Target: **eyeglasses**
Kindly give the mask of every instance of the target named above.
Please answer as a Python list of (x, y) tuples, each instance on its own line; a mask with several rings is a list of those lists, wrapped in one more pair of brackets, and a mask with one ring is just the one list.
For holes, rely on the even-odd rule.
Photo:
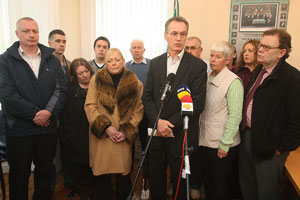
[(181, 32), (179, 33), (174, 31), (170, 33), (168, 33), (171, 37), (176, 38), (179, 34), (180, 36), (180, 38), (184, 38), (187, 37), (188, 33), (186, 32)]
[(259, 43), (258, 45), (258, 49), (263, 48), (264, 51), (269, 51), (271, 49), (279, 49), (279, 47), (273, 47)]
[(202, 47), (190, 46), (191, 47), (187, 46), (185, 48), (186, 51), (193, 50), (191, 51), (198, 49)]

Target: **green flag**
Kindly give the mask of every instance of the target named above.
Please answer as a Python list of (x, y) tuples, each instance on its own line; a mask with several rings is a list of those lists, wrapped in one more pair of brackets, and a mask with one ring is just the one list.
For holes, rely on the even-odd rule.
[(173, 17), (179, 16), (179, 4), (178, 0), (174, 0), (174, 6)]

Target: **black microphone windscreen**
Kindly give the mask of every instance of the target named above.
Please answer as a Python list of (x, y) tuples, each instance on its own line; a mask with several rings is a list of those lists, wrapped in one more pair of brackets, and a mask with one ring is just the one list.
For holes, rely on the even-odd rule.
[(174, 73), (170, 73), (167, 78), (167, 83), (172, 84), (174, 80), (175, 76), (175, 74)]

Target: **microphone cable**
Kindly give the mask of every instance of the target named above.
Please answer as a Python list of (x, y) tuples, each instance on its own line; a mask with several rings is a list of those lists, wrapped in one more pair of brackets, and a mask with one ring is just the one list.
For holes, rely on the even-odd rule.
[(177, 185), (176, 192), (174, 200), (178, 199), (177, 198), (179, 189), (180, 183), (182, 172), (184, 160), (184, 148), (187, 135), (187, 131), (185, 131), (185, 132), (182, 148), (182, 160), (181, 164), (180, 171), (178, 179), (178, 183)]

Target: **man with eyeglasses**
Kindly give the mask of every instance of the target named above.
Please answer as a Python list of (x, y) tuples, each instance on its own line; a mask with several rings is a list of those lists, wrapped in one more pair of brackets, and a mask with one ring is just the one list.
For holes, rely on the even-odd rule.
[[(202, 42), (199, 38), (195, 36), (190, 36), (192, 37), (187, 38), (186, 45), (185, 44), (185, 49), (187, 52), (200, 59), (202, 59), (201, 57), (203, 50), (202, 46)], [(210, 72), (211, 70), (209, 66), (209, 61), (207, 60), (203, 60), (207, 65), (207, 72)]]
[(2, 105), (4, 117), (4, 129), (6, 134), (7, 150), (7, 158), (9, 165), (9, 191), (10, 199), (28, 199), (28, 183), (31, 172), (31, 163), (33, 162), (35, 166), (34, 177), (35, 178), (33, 200), (51, 199), (50, 186), (52, 175), (52, 164), (56, 152), (57, 138), (57, 117), (64, 104), (66, 98), (67, 80), (58, 59), (53, 55), (54, 49), (49, 48), (39, 43), (39, 28), (37, 22), (33, 19), (29, 17), (23, 17), (17, 21), (15, 33), (19, 40), (14, 43), (4, 54), (0, 55), (0, 100)]
[(188, 38), (187, 39), (185, 47), (185, 50), (189, 53), (198, 58), (201, 59), (201, 55), (203, 50), (202, 46), (202, 42), (201, 41), (198, 37), (193, 36)]
[[(162, 90), (164, 88), (167, 77), (170, 73), (176, 74), (172, 85), (171, 86), (171, 91), (165, 103), (158, 121), (156, 136), (152, 140), (149, 149), (149, 167), (150, 187), (151, 199), (159, 200), (166, 199), (166, 167), (170, 165), (173, 190), (173, 199), (174, 199), (177, 187), (180, 171), (182, 159), (182, 149), (184, 137), (183, 126), (183, 120), (181, 116), (181, 104), (176, 92), (179, 86), (183, 84), (188, 85), (191, 90), (193, 102), (194, 111), (193, 115), (190, 119), (188, 134), (188, 145), (194, 149), (198, 146), (198, 132), (199, 116), (204, 107), (206, 92), (206, 84), (207, 80), (206, 65), (203, 61), (184, 51), (185, 42), (187, 38), (189, 25), (185, 18), (181, 17), (174, 17), (167, 20), (165, 27), (164, 37), (168, 44), (168, 52), (154, 58), (151, 62), (144, 91), (143, 100), (145, 112), (149, 121), (150, 128), (154, 126), (161, 103), (160, 99)], [(185, 180), (181, 178), (180, 185), (178, 192), (178, 199), (186, 199), (186, 187)]]
[(263, 32), (263, 37), (258, 47), (258, 60), (261, 64), (255, 69), (252, 80), (250, 82), (248, 88), (245, 92), (246, 96), (244, 104), (243, 120), (241, 124), (241, 139), (239, 164), (240, 181), (242, 193), (245, 200), (256, 199), (260, 200), (271, 199), (273, 200), (280, 199), (280, 185), (283, 168), (289, 152), (295, 150), (300, 144), (300, 139), (299, 135), (300, 131), (300, 73), (297, 69), (290, 65), (286, 61), (291, 51), (291, 35), (282, 29), (271, 29)]
[[(194, 167), (193, 170), (194, 168), (193, 172), (190, 177), (190, 188), (191, 198), (194, 199), (200, 199), (201, 196), (200, 191), (202, 186), (203, 178), (203, 177), (200, 166), (201, 164), (202, 163), (198, 162), (198, 159), (194, 158), (195, 153), (197, 153), (197, 151), (195, 151), (190, 157), (191, 167)], [(192, 37), (188, 37), (185, 46), (185, 50), (189, 53), (198, 58), (201, 59), (201, 55), (203, 50), (201, 41), (198, 37), (194, 36), (190, 36)]]

